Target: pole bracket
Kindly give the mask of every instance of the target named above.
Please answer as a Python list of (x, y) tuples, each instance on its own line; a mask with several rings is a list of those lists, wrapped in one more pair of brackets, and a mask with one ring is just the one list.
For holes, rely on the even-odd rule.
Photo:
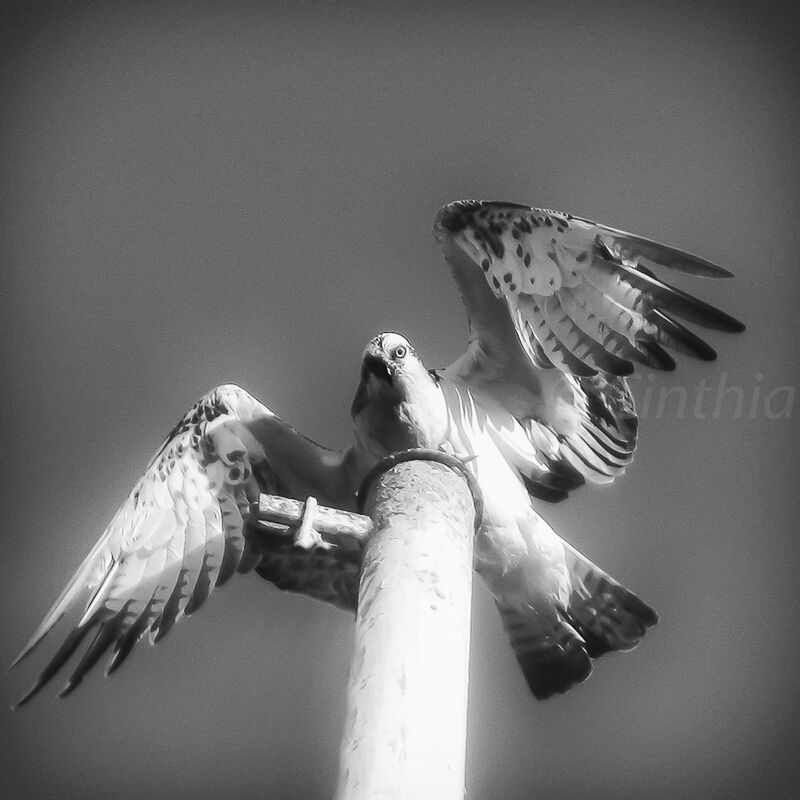
[(357, 493), (357, 505), (359, 512), (363, 514), (365, 500), (372, 486), (381, 475), (400, 463), (418, 460), (425, 460), (440, 463), (452, 469), (460, 474), (465, 478), (472, 497), (475, 510), (474, 523), (475, 533), (479, 531), (482, 523), (484, 506), (482, 493), (476, 479), (463, 460), (455, 456), (436, 450), (424, 448), (414, 448), (408, 450), (396, 452), (381, 459), (366, 474)]

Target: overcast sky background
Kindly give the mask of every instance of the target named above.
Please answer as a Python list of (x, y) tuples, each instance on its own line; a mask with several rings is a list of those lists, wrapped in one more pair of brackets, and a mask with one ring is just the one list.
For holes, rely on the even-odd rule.
[[(798, 24), (790, 4), (445, 3), (428, 10), (364, 3), (154, 2), (4, 3), (0, 135), (3, 535), (0, 541), (0, 662), (8, 664), (96, 539), (170, 426), (199, 395), (220, 382), (238, 381), (304, 433), (334, 447), (350, 441), (349, 410), (363, 346), (379, 330), (406, 332), (430, 366), (445, 366), (461, 352), (467, 332), (459, 300), (429, 231), (438, 206), (464, 196), (501, 199), (560, 208), (684, 247), (735, 270), (735, 281), (675, 280), (748, 322), (745, 335), (709, 335), (722, 358), (711, 366), (683, 360), (676, 374), (638, 379), (638, 394), (651, 396), (635, 464), (613, 488), (583, 490), (545, 513), (561, 533), (657, 608), (662, 621), (633, 655), (603, 659), (587, 684), (543, 704), (529, 697), (487, 593), (476, 584), (467, 783), (470, 799), (795, 797), (799, 786), (797, 414), (786, 388), (798, 383)], [(334, 788), (353, 626), (348, 615), (248, 577), (234, 580), (155, 648), (143, 648), (109, 681), (95, 674), (67, 702), (54, 699), (60, 680), (21, 712), (8, 711), (56, 642), (0, 682), (0, 773), (8, 798), (135, 798), (329, 798)], [(658, 394), (672, 384), (683, 388), (688, 403), (682, 414), (677, 391), (658, 413)], [(711, 387), (695, 409), (701, 379)]]

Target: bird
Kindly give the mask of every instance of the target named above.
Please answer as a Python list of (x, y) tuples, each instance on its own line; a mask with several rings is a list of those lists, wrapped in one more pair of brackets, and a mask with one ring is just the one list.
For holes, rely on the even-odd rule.
[[(444, 369), (428, 369), (411, 341), (399, 332), (383, 332), (367, 343), (351, 408), (354, 442), (342, 450), (329, 449), (301, 434), (243, 388), (233, 384), (219, 385), (198, 401), (175, 426), (13, 664), (28, 656), (69, 609), (84, 609), (19, 705), (36, 695), (78, 650), (87, 634), (94, 634), (60, 693), (70, 694), (110, 649), (106, 673), (114, 672), (143, 637), (157, 643), (179, 619), (192, 615), (233, 574), (254, 571), (275, 584), (353, 610), (357, 602), (358, 556), (333, 549), (312, 527), (316, 503), (354, 511), (362, 479), (383, 456), (415, 448), (435, 449), (462, 459), (475, 478), (485, 504), (475, 546), (475, 567), (492, 594), (526, 682), (536, 699), (562, 694), (591, 675), (594, 661), (605, 653), (632, 650), (657, 622), (656, 611), (558, 535), (541, 514), (544, 504), (560, 502), (585, 483), (610, 484), (631, 464), (637, 444), (638, 420), (628, 378), (636, 367), (671, 372), (677, 365), (670, 351), (712, 362), (718, 354), (684, 322), (726, 332), (741, 332), (745, 326), (732, 316), (661, 280), (656, 271), (671, 270), (705, 278), (731, 278), (732, 272), (689, 252), (567, 213), (508, 202), (463, 199), (443, 206), (432, 228), (466, 309), (469, 335), (465, 352)], [(262, 491), (307, 500), (303, 521), (283, 552), (263, 547), (246, 532), (252, 505)], [(314, 575), (291, 560), (315, 552)]]

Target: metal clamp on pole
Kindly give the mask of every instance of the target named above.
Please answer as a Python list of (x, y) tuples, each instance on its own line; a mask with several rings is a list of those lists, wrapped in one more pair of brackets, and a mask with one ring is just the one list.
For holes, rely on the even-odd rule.
[(389, 455), (377, 462), (367, 473), (362, 481), (357, 497), (358, 512), (364, 513), (364, 506), (366, 498), (373, 484), (378, 477), (389, 470), (397, 464), (417, 460), (426, 460), (440, 463), (457, 471), (464, 477), (469, 487), (473, 500), (475, 511), (475, 531), (479, 531), (483, 515), (483, 497), (478, 483), (474, 476), (468, 469), (464, 460), (440, 451), (422, 448), (414, 448)]

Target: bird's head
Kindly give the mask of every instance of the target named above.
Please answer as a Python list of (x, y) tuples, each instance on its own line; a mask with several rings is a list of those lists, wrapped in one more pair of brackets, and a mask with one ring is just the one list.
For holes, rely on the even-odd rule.
[(360, 381), (351, 409), (358, 439), (373, 453), (385, 453), (413, 447), (438, 447), (446, 430), (447, 420), (446, 406), (436, 376), (426, 369), (416, 350), (403, 335), (393, 332), (384, 332), (373, 338), (364, 349)]
[(378, 381), (386, 382), (389, 387), (400, 393), (409, 388), (409, 384), (420, 379), (429, 380), (431, 379), (418, 354), (409, 341), (399, 333), (391, 332), (384, 332), (375, 337), (369, 342), (364, 351), (361, 378), (368, 381), (372, 375)]
[(356, 406), (380, 396), (384, 401), (397, 402), (409, 401), (414, 402), (433, 388), (438, 390), (436, 376), (427, 370), (416, 350), (406, 337), (396, 332), (384, 332), (374, 337), (367, 345), (364, 351), (361, 372), (360, 388), (354, 401), (353, 416), (358, 412)]

